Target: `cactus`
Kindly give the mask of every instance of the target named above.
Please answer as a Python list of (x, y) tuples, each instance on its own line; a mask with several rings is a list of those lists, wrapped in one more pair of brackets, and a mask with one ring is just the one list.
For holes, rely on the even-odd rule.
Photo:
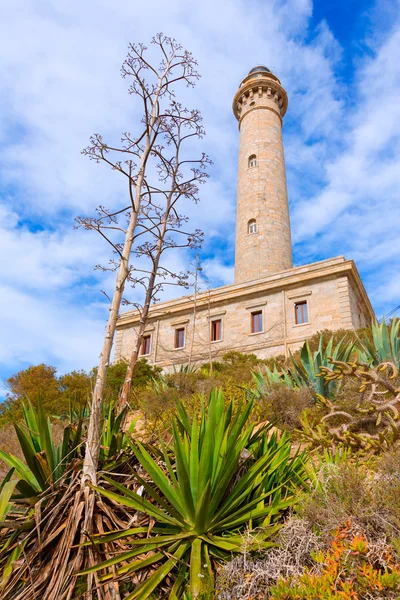
[[(328, 398), (319, 396), (318, 401), (327, 411), (318, 424), (314, 425), (306, 415), (301, 418), (302, 429), (300, 433), (303, 439), (309, 442), (312, 446), (325, 448), (341, 445), (353, 450), (373, 453), (388, 449), (400, 438), (400, 421), (399, 417), (400, 395), (400, 388), (395, 385), (398, 374), (397, 366), (392, 362), (383, 362), (372, 368), (358, 362), (345, 362), (331, 359), (334, 368), (324, 366), (320, 368), (326, 381), (338, 381), (346, 377), (356, 378), (360, 383), (360, 400), (354, 412), (344, 410)], [(382, 376), (386, 373), (387, 377)]]

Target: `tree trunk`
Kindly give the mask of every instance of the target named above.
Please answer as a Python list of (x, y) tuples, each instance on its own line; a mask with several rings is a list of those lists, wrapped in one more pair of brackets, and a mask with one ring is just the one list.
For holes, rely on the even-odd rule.
[(133, 241), (133, 236), (137, 220), (137, 212), (132, 211), (128, 232), (125, 242), (115, 289), (113, 296), (105, 335), (92, 399), (90, 416), (83, 469), (83, 484), (89, 480), (94, 485), (96, 485), (97, 479), (97, 469), (100, 450), (101, 425), (102, 417), (102, 406), (107, 374), (120, 307), (125, 283), (129, 273), (129, 258)]
[(97, 482), (97, 470), (100, 451), (102, 408), (107, 373), (115, 334), (116, 326), (126, 281), (129, 275), (129, 261), (132, 248), (141, 200), (142, 188), (147, 161), (157, 136), (155, 129), (155, 123), (158, 116), (158, 102), (164, 76), (169, 70), (171, 62), (170, 60), (165, 67), (164, 74), (159, 77), (157, 90), (154, 96), (145, 147), (140, 161), (138, 178), (136, 184), (134, 201), (123, 248), (115, 289), (112, 301), (102, 350), (92, 399), (83, 470), (82, 483), (83, 488), (89, 481), (95, 486)]
[(163, 217), (161, 229), (157, 243), (156, 250), (153, 262), (153, 267), (150, 275), (144, 303), (135, 347), (130, 358), (124, 383), (119, 398), (119, 410), (121, 411), (127, 403), (129, 397), (134, 369), (138, 358), (149, 311), (152, 298), (161, 255), (171, 207), (171, 194), (167, 204), (166, 211)]

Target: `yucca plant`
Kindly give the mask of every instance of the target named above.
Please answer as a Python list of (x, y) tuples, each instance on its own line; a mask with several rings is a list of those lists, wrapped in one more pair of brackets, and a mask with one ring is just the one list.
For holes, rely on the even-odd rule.
[[(80, 597), (87, 582), (75, 578), (75, 571), (93, 563), (91, 548), (82, 549), (79, 544), (87, 539), (85, 517), (82, 509), (84, 504), (81, 483), (82, 454), (84, 437), (82, 419), (77, 423), (67, 425), (61, 444), (57, 445), (53, 436), (51, 423), (45, 417), (40, 401), (38, 411), (29, 406), (24, 408), (24, 423), (15, 425), (26, 463), (2, 452), (0, 457), (12, 466), (4, 482), (9, 500), (7, 507), (7, 518), (0, 525), (0, 598), (16, 598), (57, 600), (62, 597)], [(131, 478), (131, 472), (137, 461), (129, 446), (130, 440), (129, 429), (122, 434), (120, 427), (123, 416), (110, 409), (104, 416), (101, 434), (101, 467), (128, 482)], [(93, 520), (91, 524), (93, 533), (104, 532), (108, 528), (130, 526), (131, 515), (123, 508), (105, 500), (95, 504)], [(15, 475), (22, 478), (13, 482), (14, 490), (8, 483)], [(112, 583), (113, 593), (117, 594), (118, 584)], [(105, 585), (105, 598), (109, 594)], [(121, 550), (119, 546), (111, 551)], [(69, 419), (77, 417), (72, 414)]]
[[(100, 571), (99, 582), (105, 582), (115, 577), (127, 580), (138, 571), (151, 567), (152, 573), (124, 600), (147, 599), (167, 576), (172, 576), (173, 583), (169, 597), (178, 599), (189, 593), (195, 598), (212, 596), (214, 582), (213, 573), (215, 564), (230, 558), (233, 553), (241, 552), (244, 546), (243, 533), (251, 531), (254, 546), (258, 548), (271, 546), (270, 536), (277, 527), (273, 524), (278, 514), (293, 503), (295, 487), (305, 482), (304, 455), (290, 458), (291, 447), (288, 436), (278, 443), (276, 439), (269, 443), (269, 427), (264, 427), (255, 433), (249, 419), (253, 402), (236, 406), (232, 402), (225, 408), (222, 391), (214, 391), (210, 397), (208, 410), (202, 407), (200, 419), (190, 417), (181, 404), (173, 424), (173, 439), (170, 447), (162, 446), (162, 461), (155, 460), (140, 443), (136, 442), (132, 449), (147, 477), (135, 475), (147, 498), (106, 477), (109, 488), (96, 488), (99, 493), (117, 503), (147, 514), (154, 523), (150, 532), (147, 527), (113, 532), (91, 537), (91, 543), (103, 544), (120, 539), (128, 539), (131, 549), (80, 573), (85, 574)], [(252, 448), (256, 455), (251, 455)]]
[[(22, 542), (17, 545), (14, 544), (21, 530), (27, 531), (33, 524), (32, 514), (32, 510), (30, 511), (16, 507), (11, 500), (13, 494), (18, 481), (10, 479), (15, 471), (11, 470), (0, 486), (0, 571), (1, 575), (0, 580), (0, 591), (5, 587), (12, 573), (13, 566), (15, 562), (21, 556), (25, 544)], [(9, 520), (7, 518), (11, 513), (13, 518)]]
[(290, 356), (292, 365), (288, 370), (282, 369), (279, 370), (275, 364), (273, 371), (266, 366), (263, 372), (253, 373), (256, 385), (255, 395), (259, 396), (265, 393), (267, 388), (274, 383), (281, 383), (292, 388), (307, 387), (314, 391), (317, 394), (324, 397), (331, 397), (335, 395), (338, 385), (338, 381), (328, 381), (321, 372), (321, 367), (328, 366), (332, 366), (332, 359), (346, 362), (355, 348), (355, 342), (350, 341), (345, 344), (345, 336), (334, 346), (334, 337), (332, 336), (324, 349), (324, 339), (321, 333), (318, 349), (313, 353), (307, 340), (301, 348), (299, 361), (295, 360), (292, 354)]
[(22, 404), (23, 412), (23, 423), (13, 423), (26, 464), (17, 457), (0, 450), (0, 457), (19, 479), (16, 485), (20, 499), (33, 499), (59, 480), (72, 460), (78, 456), (82, 439), (82, 419), (74, 426), (70, 424), (64, 428), (63, 437), (61, 444), (55, 444), (50, 418), (46, 418), (41, 400), (39, 397), (37, 411), (31, 403), (27, 405)]
[(381, 323), (375, 322), (372, 323), (372, 328), (373, 344), (366, 338), (360, 340), (359, 361), (374, 367), (385, 362), (393, 362), (400, 370), (400, 318), (394, 319), (389, 327), (383, 319)]

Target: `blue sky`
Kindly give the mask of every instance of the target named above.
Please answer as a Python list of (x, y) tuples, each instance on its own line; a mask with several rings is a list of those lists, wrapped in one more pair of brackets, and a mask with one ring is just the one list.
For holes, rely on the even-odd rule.
[[(399, 1), (247, 0), (153, 0), (150, 4), (136, 1), (18, 0), (2, 3), (0, 30), (0, 298), (1, 305), (0, 374), (3, 378), (31, 364), (43, 362), (55, 365), (61, 372), (94, 366), (97, 361), (108, 307), (101, 290), (112, 290), (112, 277), (93, 271), (94, 264), (109, 260), (108, 249), (96, 235), (73, 229), (74, 216), (92, 213), (96, 205), (116, 206), (125, 192), (117, 176), (79, 154), (94, 131), (117, 140), (122, 131), (134, 129), (140, 114), (127, 93), (127, 83), (119, 77), (119, 69), (130, 41), (148, 42), (158, 30), (175, 37), (197, 57), (202, 77), (194, 93), (185, 93), (185, 102), (202, 110), (207, 134), (202, 147), (214, 161), (208, 184), (201, 189), (201, 204), (187, 207), (192, 226), (206, 231), (202, 254), (203, 268), (212, 286), (232, 283), (238, 135), (237, 124), (231, 112), (231, 100), (241, 80), (256, 63), (266, 64), (279, 76), (289, 95), (289, 108), (284, 121), (284, 136), (295, 265), (342, 254), (355, 259), (378, 317), (400, 303), (399, 189), (400, 185), (400, 9)], [(184, 269), (192, 259), (187, 253), (171, 256), (171, 266)]]

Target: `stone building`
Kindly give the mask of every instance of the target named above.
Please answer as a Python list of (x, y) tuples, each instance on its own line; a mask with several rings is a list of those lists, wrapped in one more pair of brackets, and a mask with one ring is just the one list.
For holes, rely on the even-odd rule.
[[(155, 304), (151, 310), (143, 341), (141, 354), (151, 362), (166, 369), (189, 363), (198, 363), (217, 358), (230, 350), (253, 353), (262, 358), (289, 353), (303, 344), (306, 339), (321, 329), (358, 328), (369, 324), (375, 315), (354, 262), (342, 256), (299, 267), (293, 267), (290, 227), (282, 133), (282, 121), (288, 105), (287, 95), (278, 78), (265, 66), (257, 66), (251, 70), (241, 83), (233, 101), (233, 112), (239, 123), (240, 137), (238, 179), (234, 284), (198, 294), (195, 305), (193, 295)], [(134, 345), (139, 316), (135, 310), (122, 314), (118, 321), (115, 360), (129, 356)]]

